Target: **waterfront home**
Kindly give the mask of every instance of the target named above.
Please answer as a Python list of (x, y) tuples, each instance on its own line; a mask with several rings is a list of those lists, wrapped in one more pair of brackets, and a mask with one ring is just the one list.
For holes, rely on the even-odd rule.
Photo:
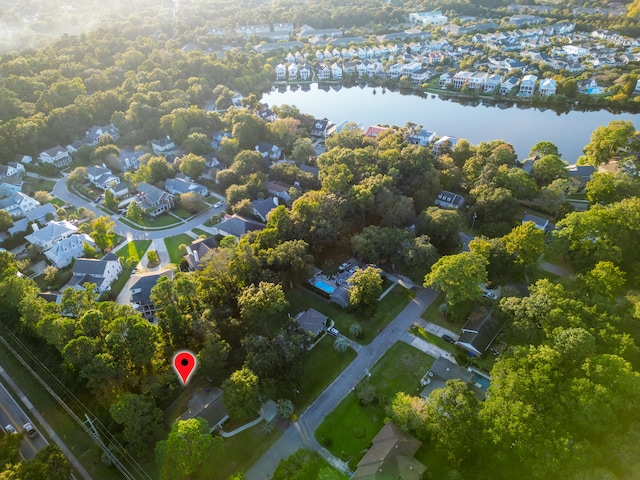
[(466, 71), (461, 71), (456, 73), (453, 77), (452, 82), (452, 86), (457, 89), (459, 89), (468, 82), (472, 74), (472, 72)]
[(492, 74), (487, 77), (483, 89), (484, 93), (490, 93), (496, 91), (501, 84), (502, 80), (502, 75), (498, 74)]
[(304, 81), (309, 80), (311, 77), (311, 68), (309, 64), (308, 63), (300, 66), (299, 72), (300, 74), (300, 79)]
[(292, 81), (293, 80), (297, 80), (298, 74), (298, 65), (294, 63), (290, 64), (287, 68), (288, 76), (288, 80)]
[(500, 84), (500, 92), (499, 90), (500, 95), (505, 95), (511, 91), (517, 86), (518, 82), (519, 81), (517, 77), (513, 76), (509, 76), (509, 77), (504, 78)]
[(524, 97), (530, 97), (534, 94), (536, 85), (538, 78), (536, 75), (528, 74), (523, 77), (521, 82), (519, 91), (518, 95)]
[(439, 84), (440, 88), (446, 88), (450, 85), (452, 84), (452, 77), (450, 73), (445, 73), (440, 75), (439, 80)]
[(287, 67), (282, 63), (281, 63), (276, 66), (275, 70), (276, 74), (276, 80), (278, 81), (285, 80), (286, 78), (287, 71)]
[(556, 92), (556, 80), (548, 78), (541, 81), (539, 87), (539, 91), (540, 95), (545, 96), (554, 95)]
[(336, 127), (335, 123), (325, 118), (320, 120), (316, 119), (313, 124), (310, 132), (311, 136), (317, 137), (326, 138), (335, 133), (335, 129)]
[(331, 71), (330, 67), (326, 64), (322, 63), (318, 68), (318, 73), (317, 71), (318, 79), (321, 80), (329, 80), (331, 77)]

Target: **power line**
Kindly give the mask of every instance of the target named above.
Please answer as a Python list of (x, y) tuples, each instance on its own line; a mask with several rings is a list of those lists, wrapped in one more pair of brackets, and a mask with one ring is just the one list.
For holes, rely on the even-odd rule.
[[(87, 407), (60, 381), (58, 377), (49, 370), (31, 351), (4, 323), (0, 323), (12, 341), (16, 343), (32, 362), (44, 372), (61, 390), (65, 399), (54, 390), (10, 344), (4, 337), (0, 335), (0, 340), (4, 345), (71, 417), (96, 443), (102, 450), (105, 455), (127, 480), (152, 480), (148, 474)], [(70, 407), (65, 400), (71, 400), (76, 409), (80, 411), (80, 415), (85, 415), (89, 421), (89, 425), (79, 417), (75, 410)], [(107, 441), (109, 446), (105, 445), (103, 438)], [(124, 465), (123, 461), (128, 464), (129, 468)]]

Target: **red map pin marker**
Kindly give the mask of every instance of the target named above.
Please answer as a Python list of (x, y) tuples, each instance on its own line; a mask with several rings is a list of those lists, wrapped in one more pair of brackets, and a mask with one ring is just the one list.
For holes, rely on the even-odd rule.
[(173, 362), (173, 366), (176, 372), (184, 385), (187, 385), (188, 380), (195, 370), (197, 364), (196, 357), (194, 354), (188, 351), (179, 351), (174, 357)]

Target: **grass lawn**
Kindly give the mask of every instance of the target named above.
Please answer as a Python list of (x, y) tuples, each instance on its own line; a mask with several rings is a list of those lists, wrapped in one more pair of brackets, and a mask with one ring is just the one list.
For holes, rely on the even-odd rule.
[(43, 191), (51, 192), (54, 188), (55, 182), (50, 180), (41, 179), (30, 177), (24, 177), (24, 191), (30, 192)]
[[(110, 480), (118, 480), (122, 478), (116, 469), (108, 467), (101, 461), (101, 452), (91, 437), (74, 422), (58, 404), (7, 350), (2, 346), (0, 350), (0, 363), (7, 371), (11, 372), (11, 377), (52, 427), (56, 433), (72, 451), (76, 457), (90, 474), (92, 478)], [(143, 468), (152, 473), (154, 469), (153, 463), (143, 464)]]
[(262, 432), (261, 427), (262, 423), (229, 438), (223, 438), (223, 443), (224, 447), (222, 452), (212, 455), (203, 467), (199, 475), (193, 476), (194, 479), (203, 480), (225, 480), (230, 476), (237, 472), (246, 472), (262, 455), (280, 436), (282, 432), (276, 428), (271, 432), (266, 434)]
[(194, 215), (194, 214), (182, 208), (177, 208), (179, 209), (173, 209), (172, 214), (179, 217), (183, 219), (187, 219)]
[(152, 242), (151, 240), (132, 240), (115, 252), (115, 254), (122, 259), (125, 260), (131, 257), (135, 258), (138, 262), (142, 258)]
[(118, 220), (127, 225), (137, 229), (154, 228), (169, 227), (177, 224), (181, 222), (181, 220), (174, 216), (169, 214), (165, 214), (153, 219), (143, 216), (142, 224), (138, 224), (126, 218), (121, 218)]
[(50, 203), (56, 205), (60, 207), (64, 207), (65, 203), (64, 201), (56, 197), (54, 197), (51, 201)]
[(455, 322), (450, 321), (444, 316), (440, 313), (439, 308), (440, 306), (445, 300), (444, 294), (440, 293), (438, 296), (431, 304), (422, 314), (422, 318), (429, 322), (439, 325), (450, 330), (455, 330), (462, 325)]
[(288, 480), (294, 475), (298, 478), (316, 479), (321, 478), (324, 480), (346, 480), (348, 477), (335, 469), (317, 453), (309, 450), (301, 449), (285, 460), (281, 460), (273, 477), (274, 480)]
[(457, 353), (462, 352), (456, 346), (429, 332), (420, 326), (415, 325), (411, 327), (410, 332), (414, 335), (434, 345), (439, 347), (452, 353)]
[(305, 367), (305, 373), (299, 389), (300, 393), (296, 399), (297, 412), (302, 412), (309, 406), (344, 369), (352, 361), (357, 357), (356, 352), (349, 348), (346, 352), (340, 353), (336, 352), (333, 348), (334, 338), (327, 335), (309, 352), (309, 358)]
[(334, 454), (345, 460), (352, 458), (370, 446), (372, 439), (383, 425), (386, 414), (383, 404), (394, 397), (397, 392), (405, 392), (409, 394), (416, 394), (420, 388), (419, 381), (434, 361), (432, 357), (402, 342), (398, 342), (387, 351), (371, 370), (371, 376), (368, 380), (376, 389), (377, 397), (382, 400), (375, 405), (361, 406), (355, 393), (351, 392), (325, 419), (315, 432), (316, 438)]
[(198, 228), (193, 228), (192, 231), (195, 234), (199, 237), (203, 235), (207, 237), (211, 236), (211, 234), (210, 233)]
[(184, 253), (180, 251), (178, 247), (183, 244), (188, 245), (194, 240), (190, 235), (185, 233), (163, 239), (167, 248), (170, 258), (170, 262), (178, 265), (182, 260)]

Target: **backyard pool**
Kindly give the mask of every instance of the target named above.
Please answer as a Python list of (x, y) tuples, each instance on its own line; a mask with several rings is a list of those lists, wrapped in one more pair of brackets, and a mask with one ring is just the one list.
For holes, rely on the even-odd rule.
[(336, 288), (332, 286), (322, 280), (314, 280), (313, 285), (328, 294), (331, 294), (335, 289)]
[(487, 391), (490, 385), (490, 380), (487, 378), (483, 376), (476, 373), (474, 373), (473, 377), (473, 381), (481, 386), (481, 388), (485, 391)]

